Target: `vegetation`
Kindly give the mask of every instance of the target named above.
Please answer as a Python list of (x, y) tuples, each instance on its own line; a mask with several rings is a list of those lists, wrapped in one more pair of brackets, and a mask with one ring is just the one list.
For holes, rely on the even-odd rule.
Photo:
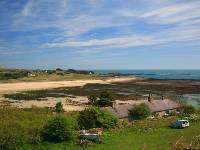
[(91, 94), (93, 95), (88, 96), (89, 103), (92, 105), (97, 105), (98, 99), (98, 98), (95, 94)]
[(32, 81), (30, 82), (39, 81), (57, 81), (68, 80), (87, 79), (103, 79), (106, 77), (101, 77), (93, 72), (94, 71), (86, 71), (70, 69), (66, 70), (61, 70), (63, 69), (58, 68), (54, 70), (33, 70), (7, 69), (1, 69), (0, 67), (0, 82), (15, 82), (26, 81), (24, 82)]
[(5, 150), (3, 149), (8, 150), (17, 149), (21, 146), (25, 144), (36, 144), (40, 142), (40, 131), (42, 127), (45, 123), (51, 116), (52, 115), (48, 110), (44, 109), (33, 108), (28, 110), (23, 110), (15, 108), (7, 107), (3, 107), (1, 108), (0, 109), (0, 127), (1, 125), (0, 132), (0, 149)]
[(196, 111), (194, 107), (189, 105), (185, 105), (187, 106), (184, 106), (183, 110), (183, 114), (187, 115), (195, 113)]
[(0, 80), (4, 80), (15, 79), (26, 77), (27, 77), (29, 72), (25, 70), (14, 70), (10, 71), (6, 70), (7, 71), (0, 71)]
[(74, 128), (66, 117), (61, 115), (57, 115), (59, 116), (56, 116), (47, 122), (47, 123), (43, 128), (41, 132), (41, 136), (43, 141), (53, 142), (57, 143), (69, 141), (73, 139), (74, 132)]
[[(79, 117), (78, 113), (62, 114), (60, 119), (54, 119), (56, 118), (60, 118), (60, 114), (55, 114), (47, 109), (41, 109), (37, 108), (25, 109), (24, 110), (15, 108), (7, 107), (0, 107), (0, 149), (5, 150), (13, 150), (18, 149), (23, 150), (44, 149), (55, 150), (59, 149), (60, 150), (78, 150), (76, 149), (85, 150), (99, 150), (103, 149), (110, 150), (119, 150), (123, 147), (124, 150), (137, 149), (160, 149), (164, 150), (173, 149), (185, 149), (192, 145), (192, 149), (199, 149), (199, 137), (200, 133), (199, 129), (200, 123), (200, 114), (196, 112), (195, 117), (195, 121), (190, 121), (190, 127), (186, 129), (172, 129), (168, 127), (170, 123), (178, 119), (177, 116), (174, 116), (166, 118), (153, 120), (152, 119), (140, 120), (134, 121), (133, 125), (129, 125), (129, 128), (120, 128), (104, 131), (103, 137), (103, 144), (94, 144), (93, 146), (85, 147), (80, 147), (74, 142), (70, 142), (70, 137), (66, 142), (58, 143), (54, 143), (43, 142), (43, 136), (40, 135), (44, 130), (49, 132), (46, 133), (51, 133), (54, 127), (61, 127), (57, 130), (64, 129), (70, 130), (72, 134), (66, 134), (71, 136), (73, 141), (73, 137), (74, 130), (78, 131), (78, 125), (76, 121)], [(111, 124), (109, 117), (104, 114), (98, 113), (101, 118), (100, 122), (104, 124)], [(68, 125), (62, 127), (62, 123), (58, 125), (52, 126), (60, 122), (64, 122), (65, 118)], [(47, 125), (49, 128), (46, 130)], [(191, 118), (194, 118), (192, 115)], [(95, 109), (99, 109), (95, 107)]]
[[(0, 127), (1, 125), (0, 132), (0, 149), (3, 150), (13, 150), (18, 149), (24, 145), (28, 144), (32, 145), (41, 143), (42, 142), (41, 131), (42, 131), (44, 126), (46, 125), (47, 126), (49, 120), (52, 120), (56, 115), (52, 113), (49, 109), (41, 108), (34, 108), (34, 107), (30, 109), (20, 109), (9, 107), (0, 107)], [(76, 130), (78, 127), (76, 121), (76, 113), (72, 113), (74, 114), (66, 114), (67, 119), (69, 123), (70, 128), (70, 130), (72, 125)]]
[(56, 103), (55, 110), (55, 112), (59, 113), (63, 113), (64, 112), (63, 105), (61, 102), (57, 102), (59, 103)]
[(143, 119), (148, 117), (149, 115), (150, 117), (151, 112), (148, 106), (144, 103), (137, 105), (133, 107), (133, 108), (129, 110), (129, 116), (133, 119)]
[(123, 147), (123, 150), (131, 150), (131, 149), (135, 150), (140, 149), (153, 150), (157, 149), (166, 150), (173, 149), (171, 150), (185, 149), (189, 147), (191, 143), (192, 145), (191, 149), (200, 149), (199, 142), (199, 137), (200, 133), (199, 128), (200, 122), (200, 118), (195, 122), (190, 123), (190, 127), (186, 129), (172, 129), (167, 126), (178, 118), (174, 117), (169, 117), (158, 120), (139, 120), (134, 122), (134, 125), (127, 128), (123, 128), (119, 129), (119, 128), (107, 131), (104, 131), (103, 138), (102, 136), (103, 142), (102, 144), (95, 144), (91, 146), (84, 147), (80, 147), (76, 145), (68, 143), (61, 143), (57, 144), (49, 143), (41, 143), (37, 145), (25, 145), (22, 149), (24, 150), (41, 149), (58, 150), (56, 149), (63, 150), (103, 150), (101, 149), (110, 150), (121, 150)]
[(108, 91), (104, 91), (100, 93), (99, 102), (98, 100), (98, 105), (102, 107), (108, 106), (112, 106), (113, 97), (112, 96), (110, 92)]
[(109, 91), (105, 91), (105, 90), (101, 92), (99, 97), (94, 94), (92, 94), (89, 96), (88, 97), (89, 103), (94, 106), (99, 106), (101, 107), (110, 106), (112, 105), (113, 97)]
[(90, 106), (81, 112), (78, 118), (78, 122), (81, 129), (99, 128), (104, 127), (102, 128), (109, 129), (114, 128), (118, 125), (119, 121), (119, 120), (108, 112), (104, 111), (97, 107), (91, 106)]

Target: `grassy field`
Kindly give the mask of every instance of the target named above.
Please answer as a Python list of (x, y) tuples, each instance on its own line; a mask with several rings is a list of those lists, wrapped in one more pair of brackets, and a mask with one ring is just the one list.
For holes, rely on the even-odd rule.
[(67, 80), (92, 79), (104, 79), (105, 77), (100, 76), (92, 72), (92, 74), (90, 74), (90, 71), (86, 71), (74, 70), (71, 69), (67, 70), (63, 70), (59, 71), (55, 70), (32, 70), (14, 69), (4, 69), (0, 68), (0, 83), (6, 83), (25, 82), (30, 82), (49, 81), (60, 81)]
[[(121, 150), (123, 147), (123, 150), (136, 150), (141, 149), (152, 150), (156, 149), (165, 150), (169, 150), (174, 146), (177, 141), (179, 141), (177, 145), (189, 145), (193, 141), (196, 136), (200, 136), (200, 129), (199, 131), (200, 123), (200, 119), (196, 122), (191, 122), (191, 126), (186, 129), (172, 129), (168, 127), (171, 122), (175, 121), (178, 117), (170, 117), (158, 120), (148, 120), (136, 121), (131, 125), (127, 128), (115, 129), (109, 131), (105, 131), (103, 135), (103, 143), (99, 144), (94, 144), (90, 146), (85, 147), (81, 147), (77, 145), (76, 141), (71, 143), (62, 143), (58, 144), (50, 143), (42, 143), (38, 142), (39, 138), (39, 132), (38, 132), (47, 121), (56, 114), (51, 112), (46, 109), (41, 109), (35, 108), (23, 110), (8, 107), (7, 109), (0, 109), (0, 144), (9, 138), (9, 144), (17, 143), (20, 150), (47, 150), (78, 150), (76, 149), (85, 150)], [(71, 118), (72, 122), (76, 119), (77, 113), (66, 114), (66, 117)], [(197, 147), (200, 148), (200, 145)]]
[(105, 132), (103, 138), (103, 143), (101, 144), (95, 144), (91, 146), (86, 147), (82, 147), (74, 146), (74, 144), (73, 143), (69, 144), (51, 144), (45, 143), (33, 146), (27, 145), (22, 148), (24, 150), (30, 150), (34, 149), (43, 150), (47, 149), (50, 150), (78, 150), (76, 149), (85, 150), (121, 150), (123, 147), (123, 150), (137, 150), (141, 149), (152, 150), (158, 149), (159, 150), (169, 150), (174, 147), (175, 147), (177, 140), (178, 141), (177, 145), (183, 146), (188, 145), (193, 141), (194, 141), (195, 136), (200, 136), (200, 131), (199, 129), (200, 123), (192, 123), (190, 128), (184, 129), (172, 129), (168, 127), (170, 121), (174, 120), (167, 119), (163, 121), (159, 120), (154, 122), (154, 126), (150, 125), (147, 123), (145, 128), (144, 121), (143, 123), (139, 125), (140, 122), (134, 126), (130, 128), (123, 129), (110, 131), (109, 132)]
[(96, 79), (106, 79), (106, 77), (101, 77), (97, 75), (81, 74), (72, 73), (63, 75), (51, 74), (49, 75), (47, 74), (34, 77), (24, 77), (15, 79), (1, 80), (0, 81), (2, 83), (8, 83), (25, 82), (34, 82), (51, 81), (57, 81), (74, 80), (79, 80)]

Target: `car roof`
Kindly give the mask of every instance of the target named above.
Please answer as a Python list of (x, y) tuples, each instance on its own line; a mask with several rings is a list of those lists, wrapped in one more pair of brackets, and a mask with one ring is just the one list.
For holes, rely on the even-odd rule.
[(176, 120), (182, 122), (184, 121), (187, 121), (188, 123), (188, 120)]

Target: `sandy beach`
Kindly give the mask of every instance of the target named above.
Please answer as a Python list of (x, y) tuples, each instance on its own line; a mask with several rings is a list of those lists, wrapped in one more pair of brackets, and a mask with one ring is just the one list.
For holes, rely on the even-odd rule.
[(84, 109), (88, 102), (88, 100), (86, 96), (81, 96), (67, 97), (67, 96), (63, 98), (63, 97), (56, 98), (54, 97), (47, 97), (44, 99), (39, 101), (37, 100), (28, 100), (30, 101), (22, 100), (18, 101), (18, 100), (7, 99), (2, 96), (1, 95), (1, 94), (8, 93), (21, 92), (19, 91), (35, 90), (46, 89), (64, 87), (74, 87), (83, 86), (89, 83), (108, 84), (110, 84), (116, 82), (127, 82), (133, 80), (135, 80), (135, 78), (125, 77), (115, 77), (117, 78), (112, 78), (105, 80), (85, 80), (65, 81), (59, 81), (39, 82), (30, 82), (10, 83), (6, 83), (0, 84), (0, 102), (7, 101), (11, 102), (11, 106), (21, 108), (42, 107), (54, 107), (58, 101), (62, 102), (64, 110), (67, 111), (80, 111)]
[(28, 82), (10, 83), (4, 83), (0, 84), (0, 93), (7, 93), (20, 91), (33, 90), (47, 89), (52, 88), (66, 87), (70, 87), (83, 86), (89, 83), (107, 84), (109, 84), (115, 82), (126, 82), (132, 80), (136, 79), (135, 78), (129, 77), (115, 77), (117, 78), (112, 78), (105, 80), (84, 80), (66, 81), (57, 81), (39, 82)]

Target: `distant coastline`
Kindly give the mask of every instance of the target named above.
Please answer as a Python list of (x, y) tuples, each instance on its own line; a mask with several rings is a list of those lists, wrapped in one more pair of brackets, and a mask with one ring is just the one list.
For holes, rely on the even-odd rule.
[(119, 75), (126, 76), (132, 76), (144, 78), (149, 79), (158, 79), (181, 80), (200, 80), (200, 69), (198, 70), (182, 70), (176, 69), (178, 70), (94, 70), (94, 72), (99, 74), (106, 75), (116, 75), (121, 76)]

